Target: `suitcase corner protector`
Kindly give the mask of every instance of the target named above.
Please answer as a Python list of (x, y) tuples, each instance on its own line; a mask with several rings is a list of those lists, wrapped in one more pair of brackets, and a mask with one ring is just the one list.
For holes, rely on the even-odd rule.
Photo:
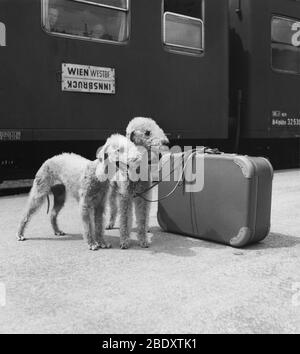
[(230, 245), (234, 247), (242, 247), (246, 245), (250, 241), (251, 237), (251, 232), (250, 228), (246, 227), (242, 227), (239, 232), (237, 236), (233, 237), (230, 241)]
[(234, 163), (240, 167), (243, 174), (245, 178), (250, 179), (253, 177), (254, 173), (254, 167), (250, 160), (245, 156), (238, 156), (233, 159)]

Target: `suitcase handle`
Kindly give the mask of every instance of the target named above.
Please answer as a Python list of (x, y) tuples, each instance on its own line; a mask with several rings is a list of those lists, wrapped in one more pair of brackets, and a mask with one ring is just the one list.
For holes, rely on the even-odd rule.
[(217, 148), (203, 147), (204, 153), (209, 154), (220, 155), (224, 153), (222, 152)]

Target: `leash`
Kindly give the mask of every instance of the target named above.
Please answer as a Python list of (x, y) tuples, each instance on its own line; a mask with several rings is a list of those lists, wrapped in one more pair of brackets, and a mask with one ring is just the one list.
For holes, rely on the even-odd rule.
[[(135, 198), (139, 197), (148, 202), (156, 202), (167, 198), (173, 194), (179, 185), (181, 181), (180, 179), (177, 183), (174, 189), (167, 195), (158, 200), (150, 200), (143, 196), (145, 194), (163, 182), (163, 180), (161, 180), (154, 183), (148, 188), (144, 190), (145, 191), (139, 193), (135, 193), (134, 198)], [(170, 173), (167, 177), (171, 176), (171, 175), (175, 170), (175, 166)], [(166, 163), (161, 167), (163, 168), (166, 164), (168, 162), (164, 162)], [(184, 170), (181, 175), (181, 179), (183, 175)], [(181, 153), (182, 156), (185, 153)], [(190, 150), (192, 151), (191, 156), (193, 152), (193, 150)]]
[[(216, 148), (203, 147), (201, 150), (199, 149), (193, 149), (189, 151), (190, 153), (184, 166), (180, 177), (174, 188), (166, 195), (156, 200), (151, 200), (145, 197), (144, 194), (145, 194), (163, 182), (163, 180), (156, 182), (151, 186), (140, 193), (135, 193), (134, 198), (140, 197), (141, 198), (145, 201), (152, 203), (157, 202), (159, 202), (168, 198), (174, 194), (176, 190), (184, 181), (183, 177), (189, 161), (192, 157), (196, 155), (199, 151), (199, 150), (204, 152), (203, 153), (214, 155), (219, 155), (223, 154)], [(167, 177), (171, 176), (171, 175), (175, 170), (175, 166), (170, 173)], [(184, 151), (181, 155), (185, 155)], [(166, 162), (162, 167), (165, 166)]]
[(50, 204), (50, 199), (48, 194), (47, 196), (47, 216), (49, 214)]

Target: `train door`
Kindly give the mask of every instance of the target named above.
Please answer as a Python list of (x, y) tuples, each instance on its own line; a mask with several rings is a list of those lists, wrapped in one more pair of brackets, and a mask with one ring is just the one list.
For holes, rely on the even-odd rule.
[(132, 4), (131, 62), (128, 66), (128, 74), (126, 83), (132, 82), (131, 92), (129, 102), (136, 115), (145, 113), (156, 118), (171, 137), (176, 139), (215, 138), (226, 138), (228, 125), (228, 6), (225, 0), (134, 0)]

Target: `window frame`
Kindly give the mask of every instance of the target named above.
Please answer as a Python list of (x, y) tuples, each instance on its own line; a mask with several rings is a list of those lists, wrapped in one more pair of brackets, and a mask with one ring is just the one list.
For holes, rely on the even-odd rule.
[(92, 0), (72, 0), (72, 1), (85, 4), (86, 3), (90, 5), (102, 7), (123, 11), (125, 11), (125, 12), (129, 10), (129, 0), (125, 0), (127, 5), (126, 8), (115, 6), (113, 6), (105, 4), (101, 4)]
[[(170, 11), (165, 11), (164, 6), (166, 0), (162, 0), (161, 6), (162, 16), (161, 15), (162, 21), (162, 44), (165, 50), (176, 54), (187, 55), (197, 56), (201, 56), (201, 57), (205, 55), (205, 0), (201, 0), (202, 2), (202, 18), (193, 17)], [(201, 22), (202, 28), (202, 49), (181, 45), (171, 44), (166, 42), (166, 15), (169, 14), (184, 18), (190, 19)]]
[[(273, 64), (273, 46), (271, 45), (275, 44), (288, 45), (287, 43), (273, 41), (272, 34), (272, 28), (273, 20), (276, 19), (286, 20), (290, 21), (299, 22), (300, 24), (300, 19), (297, 19), (293, 17), (288, 17), (288, 16), (272, 14), (271, 18), (270, 37), (271, 46), (270, 50), (271, 54), (271, 68), (273, 72), (282, 74), (295, 75), (300, 75), (300, 71), (298, 72), (296, 72), (288, 70), (279, 69), (274, 67)], [(300, 46), (298, 47), (292, 45), (292, 43), (291, 42), (291, 46), (300, 50)]]
[(77, 3), (86, 4), (92, 6), (109, 9), (126, 13), (127, 21), (127, 37), (125, 41), (120, 41), (110, 40), (98, 38), (88, 37), (63, 33), (49, 31), (45, 26), (47, 11), (48, 11), (47, 6), (47, 0), (41, 0), (41, 24), (42, 30), (51, 36), (67, 38), (69, 39), (82, 40), (90, 42), (95, 42), (107, 44), (118, 45), (122, 46), (127, 45), (130, 40), (131, 28), (131, 12), (130, 10), (131, 0), (126, 0), (127, 8), (123, 8), (96, 3), (91, 0), (65, 0), (70, 1)]

